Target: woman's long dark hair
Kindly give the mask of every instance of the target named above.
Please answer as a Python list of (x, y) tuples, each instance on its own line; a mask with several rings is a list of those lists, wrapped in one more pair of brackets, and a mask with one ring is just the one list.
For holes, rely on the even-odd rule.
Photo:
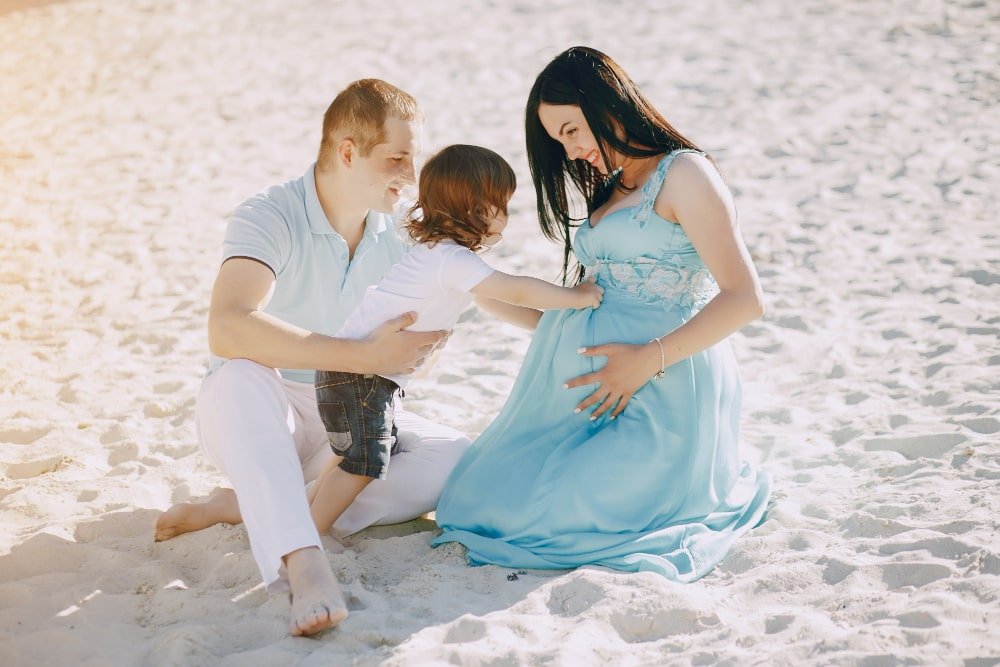
[(537, 77), (528, 98), (525, 115), (527, 157), (536, 193), (539, 222), (544, 236), (564, 245), (563, 284), (567, 279), (571, 248), (570, 227), (577, 227), (580, 220), (571, 218), (568, 205), (567, 176), (586, 201), (588, 216), (609, 199), (614, 187), (629, 190), (615, 176), (602, 174), (585, 160), (570, 160), (560, 143), (547, 134), (538, 116), (540, 104), (579, 106), (595, 137), (605, 165), (612, 166), (611, 151), (630, 157), (645, 158), (664, 154), (680, 148), (700, 149), (671, 125), (650, 103), (623, 69), (607, 55), (589, 47), (575, 46), (556, 56)]

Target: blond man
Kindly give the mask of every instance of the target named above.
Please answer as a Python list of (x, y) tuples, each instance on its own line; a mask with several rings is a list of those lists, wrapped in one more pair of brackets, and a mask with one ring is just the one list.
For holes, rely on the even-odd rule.
[[(197, 430), (203, 453), (229, 477), (234, 489), (217, 489), (206, 503), (175, 505), (157, 519), (157, 541), (221, 522), (245, 522), (255, 560), (270, 592), (291, 588), (290, 632), (295, 635), (313, 634), (341, 622), (348, 614), (340, 588), (331, 571), (311, 516), (304, 484), (315, 478), (334, 456), (318, 413), (313, 383), (315, 369), (386, 375), (412, 371), (445, 336), (444, 332), (419, 333), (404, 331), (413, 321), (411, 314), (388, 321), (363, 340), (346, 340), (333, 337), (364, 294), (406, 251), (391, 214), (403, 188), (414, 182), (414, 157), (418, 150), (422, 117), (413, 97), (376, 78), (353, 82), (335, 98), (325, 114), (319, 156), (302, 177), (274, 187), (243, 202), (230, 219), (224, 241), (222, 262), (213, 288), (209, 317), (210, 369), (199, 394), (196, 410)], [(392, 476), (369, 485), (340, 517), (333, 529), (347, 535), (373, 524), (406, 521), (434, 508), (446, 478), (469, 443), (464, 435), (401, 410), (397, 419), (398, 441)]]

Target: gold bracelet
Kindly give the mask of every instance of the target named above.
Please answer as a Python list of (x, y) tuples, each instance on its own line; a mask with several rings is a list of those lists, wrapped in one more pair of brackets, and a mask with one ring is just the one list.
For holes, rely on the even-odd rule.
[(654, 374), (653, 379), (657, 381), (664, 376), (665, 360), (664, 348), (663, 348), (661, 340), (662, 336), (653, 339), (649, 342), (655, 341), (658, 345), (660, 350), (661, 359), (661, 363), (660, 370)]

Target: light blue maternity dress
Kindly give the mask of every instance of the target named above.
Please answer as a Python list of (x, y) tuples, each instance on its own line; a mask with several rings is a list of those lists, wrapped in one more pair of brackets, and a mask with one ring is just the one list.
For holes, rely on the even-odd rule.
[(675, 581), (690, 582), (706, 574), (723, 558), (736, 538), (762, 521), (770, 494), (770, 478), (738, 458), (741, 382), (729, 341), (723, 341), (668, 368), (662, 380), (645, 383), (618, 418), (589, 421), (591, 409), (575, 415), (573, 409), (594, 387), (563, 389), (565, 381), (603, 366), (605, 358), (580, 356), (577, 348), (606, 343), (645, 343), (684, 324), (717, 293), (717, 286), (680, 225), (659, 217), (652, 206), (671, 163), (680, 150), (665, 156), (642, 189), (640, 204), (612, 212), (595, 227), (583, 223), (573, 240), (578, 260), (606, 291), (599, 309), (549, 311), (542, 317), (509, 398), (497, 418), (472, 445), (449, 478), (436, 513), (443, 532), (433, 543), (459, 542), (467, 547), (470, 564), (495, 564), (513, 568), (563, 569), (591, 563), (628, 571), (652, 570)]

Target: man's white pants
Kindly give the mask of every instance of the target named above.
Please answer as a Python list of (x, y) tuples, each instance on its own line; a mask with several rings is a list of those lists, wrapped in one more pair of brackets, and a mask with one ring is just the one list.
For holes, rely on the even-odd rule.
[[(283, 379), (276, 370), (248, 360), (238, 359), (227, 362), (204, 379), (197, 401), (196, 420), (199, 442), (206, 457), (231, 479), (249, 538), (251, 548), (265, 583), (272, 592), (288, 586), (283, 574), (282, 557), (298, 549), (322, 545), (311, 517), (304, 485), (316, 478), (333, 455), (317, 407), (313, 385)], [(374, 524), (391, 524), (409, 520), (435, 509), (446, 479), (471, 441), (464, 434), (401, 410), (396, 410), (397, 450), (391, 457), (387, 480), (373, 480), (334, 524), (334, 531), (348, 535)]]

